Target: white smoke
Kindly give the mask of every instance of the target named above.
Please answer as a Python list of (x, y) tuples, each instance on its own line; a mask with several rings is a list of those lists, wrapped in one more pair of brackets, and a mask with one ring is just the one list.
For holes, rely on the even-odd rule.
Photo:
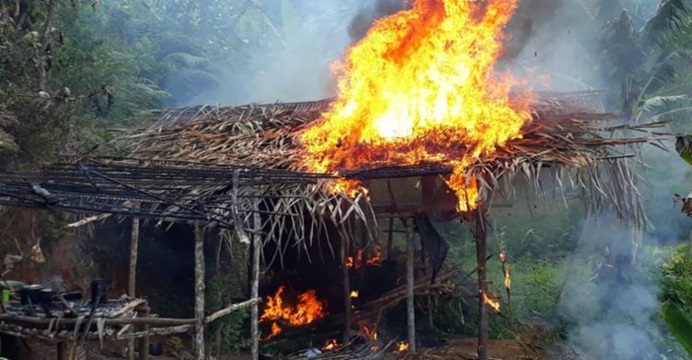
[(220, 103), (226, 105), (235, 105), (249, 103), (262, 103), (318, 100), (335, 94), (335, 82), (329, 67), (335, 61), (343, 57), (345, 50), (351, 42), (348, 27), (355, 15), (361, 8), (361, 1), (324, 0), (317, 2), (305, 2), (305, 6), (300, 13), (295, 12), (290, 3), (285, 1), (275, 1), (272, 6), (279, 7), (278, 11), (285, 15), (281, 28), (277, 29), (279, 36), (269, 31), (267, 35), (273, 45), (269, 46), (264, 43), (251, 46), (247, 61), (249, 65), (241, 71), (235, 70), (226, 72), (223, 88), (201, 93), (196, 97), (188, 101), (189, 104), (210, 103)]

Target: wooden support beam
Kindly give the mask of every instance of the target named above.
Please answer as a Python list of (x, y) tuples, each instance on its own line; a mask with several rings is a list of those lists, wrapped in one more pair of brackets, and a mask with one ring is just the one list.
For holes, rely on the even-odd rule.
[(346, 264), (346, 260), (348, 253), (348, 238), (343, 236), (340, 240), (340, 263), (342, 271), (342, 283), (344, 306), (344, 326), (342, 343), (346, 344), (349, 343), (351, 335), (352, 317), (351, 309), (350, 284), (349, 270)]
[[(262, 227), (261, 218), (259, 213), (255, 212), (253, 216), (253, 230), (255, 230), (252, 236), (252, 261), (251, 284), (251, 299), (259, 299), (260, 256), (262, 251), (263, 242), (260, 231)], [(259, 306), (257, 301), (251, 306), (251, 329), (252, 345), (251, 352), (253, 360), (259, 360), (259, 341), (260, 337), (259, 330)], [(236, 228), (242, 229), (242, 223), (237, 223)], [(259, 210), (259, 203), (254, 204), (255, 210)]]
[(406, 285), (407, 313), (408, 336), (409, 344), (409, 353), (416, 353), (415, 312), (414, 301), (414, 287), (415, 283), (414, 274), (414, 237), (413, 220), (409, 219), (404, 222), (407, 230), (407, 262), (406, 271), (407, 287)]
[[(138, 339), (138, 354), (139, 352), (138, 360), (149, 360), (149, 348), (150, 340), (148, 335), (150, 328), (148, 324), (144, 324), (139, 327), (138, 331), (147, 333)], [(149, 309), (148, 305), (142, 307), (140, 311), (138, 311), (138, 315), (145, 318), (149, 316), (150, 309)]]
[(478, 360), (488, 360), (487, 344), (489, 337), (489, 321), (487, 307), (484, 303), (483, 299), (483, 295), (487, 295), (486, 267), (487, 257), (487, 222), (485, 210), (480, 205), (479, 208), (469, 214), (473, 225), (474, 238), (476, 243), (477, 273), (479, 293), (478, 314), (479, 312), (478, 343)]
[(228, 315), (233, 312), (244, 308), (249, 307), (255, 306), (261, 302), (261, 299), (255, 298), (239, 303), (230, 305), (227, 307), (217, 311), (214, 313), (206, 317), (204, 321), (205, 325), (207, 325), (220, 318)]
[(394, 223), (394, 218), (390, 216), (388, 226), (388, 237), (386, 255), (388, 259), (390, 259), (392, 255), (393, 243)]
[(198, 220), (194, 225), (195, 243), (194, 251), (195, 261), (195, 348), (195, 358), (198, 360), (205, 360), (204, 316), (205, 302), (205, 268), (204, 245), (204, 231), (202, 226)]
[[(139, 231), (140, 220), (137, 218), (132, 218), (131, 237), (129, 267), (128, 292), (128, 296), (133, 299), (135, 298), (136, 286), (136, 282), (138, 253)], [(131, 338), (128, 342), (128, 360), (135, 360), (135, 340)]]
[(66, 341), (62, 341), (62, 342), (57, 343), (57, 360), (69, 360), (69, 352), (68, 345)]

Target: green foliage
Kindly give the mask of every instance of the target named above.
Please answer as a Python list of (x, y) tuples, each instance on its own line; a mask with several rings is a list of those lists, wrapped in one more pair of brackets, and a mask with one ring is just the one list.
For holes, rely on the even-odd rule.
[[(238, 351), (247, 349), (250, 344), (244, 322), (249, 318), (249, 313), (246, 308), (232, 313), (216, 321), (211, 327), (212, 338), (217, 339), (216, 343), (220, 351)], [(236, 277), (232, 275), (217, 274), (207, 282), (206, 295), (206, 306), (209, 313), (219, 310), (242, 298), (241, 286)]]
[(679, 306), (673, 303), (667, 303), (663, 305), (662, 314), (664, 320), (672, 334), (673, 334), (687, 352), (692, 356), (692, 321)]
[(690, 15), (692, 12), (692, 4), (686, 0), (662, 0), (657, 12), (647, 21), (643, 31), (643, 34), (648, 43), (661, 45), (667, 42), (679, 39), (688, 40), (683, 38), (690, 29), (691, 21)]
[(663, 265), (661, 271), (662, 300), (677, 304), (687, 313), (692, 313), (692, 246), (688, 244), (677, 248)]

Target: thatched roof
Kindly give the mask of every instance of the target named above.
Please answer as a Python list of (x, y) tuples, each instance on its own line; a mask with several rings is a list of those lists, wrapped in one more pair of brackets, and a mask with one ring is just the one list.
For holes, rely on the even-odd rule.
[[(294, 239), (295, 243), (284, 243), (280, 248), (314, 239), (326, 229), (326, 222), (333, 223), (343, 236), (350, 236), (352, 222), (345, 220), (355, 217), (372, 224), (374, 215), (365, 196), (353, 199), (344, 194), (332, 194), (325, 190), (324, 183), (333, 179), (334, 174), (310, 174), (302, 172), (305, 153), (297, 138), (303, 129), (316, 121), (330, 107), (331, 99), (313, 102), (235, 106), (201, 106), (155, 112), (152, 116), (152, 125), (132, 132), (117, 140), (130, 152), (129, 158), (80, 159), (38, 172), (8, 175), (0, 178), (0, 204), (17, 205), (17, 193), (27, 197), (32, 204), (41, 203), (50, 208), (51, 203), (36, 193), (36, 188), (62, 192), (61, 204), (71, 201), (65, 208), (85, 212), (113, 212), (135, 203), (148, 205), (133, 215), (212, 220), (221, 224), (238, 224), (247, 229), (256, 228), (252, 214), (260, 213), (266, 240)], [(623, 125), (615, 115), (604, 113), (600, 92), (577, 93), (541, 93), (533, 106), (533, 120), (524, 125), (524, 137), (510, 141), (491, 155), (480, 159), (468, 169), (468, 176), (480, 179), (486, 195), (511, 188), (512, 179), (518, 175), (525, 176), (536, 189), (541, 189), (541, 178), (548, 170), (563, 189), (580, 191), (590, 212), (612, 207), (623, 220), (640, 225), (645, 222), (631, 165), (636, 159), (636, 144), (658, 142), (660, 135), (652, 131), (663, 124)], [(338, 175), (364, 180), (384, 178), (447, 174), (452, 170), (449, 163), (423, 163), (405, 167), (373, 163), (358, 169), (346, 169)], [(63, 174), (56, 179), (50, 180), (55, 174)]]
[[(500, 178), (511, 179), (513, 175), (522, 174), (530, 178), (538, 188), (538, 176), (544, 168), (562, 168), (556, 174), (563, 186), (582, 190), (593, 211), (611, 205), (623, 219), (644, 223), (637, 195), (635, 178), (625, 159), (635, 156), (636, 150), (628, 145), (643, 143), (657, 143), (659, 134), (651, 132), (663, 124), (622, 125), (617, 116), (603, 112), (602, 91), (571, 93), (538, 93), (538, 99), (533, 106), (534, 119), (525, 125), (523, 138), (510, 141), (490, 157), (480, 159), (469, 170), (469, 176), (474, 176), (486, 182), (484, 186), (489, 189), (498, 187)], [(323, 101), (229, 107), (217, 106), (201, 106), (170, 110), (156, 113), (154, 124), (123, 139), (132, 151), (133, 156), (151, 159), (180, 159), (218, 164), (231, 164), (276, 169), (302, 170), (304, 153), (297, 139), (303, 128), (320, 119), (320, 114), (329, 109), (331, 98)], [(339, 173), (343, 176), (361, 178), (383, 178), (449, 173), (450, 165), (442, 163), (427, 163), (409, 167), (392, 167), (387, 164), (371, 164), (361, 169), (349, 169)]]

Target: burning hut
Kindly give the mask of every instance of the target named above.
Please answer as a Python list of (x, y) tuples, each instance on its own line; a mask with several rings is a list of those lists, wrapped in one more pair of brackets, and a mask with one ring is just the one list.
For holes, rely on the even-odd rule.
[[(252, 247), (251, 302), (260, 296), (261, 258), (268, 267), (293, 251), (300, 260), (331, 253), (340, 282), (335, 291), (341, 298), (340, 309), (327, 305), (310, 288), (298, 293), (294, 304), (286, 304), (282, 288), (273, 288), (261, 308), (253, 304), (252, 339), (278, 335), (286, 327), (311, 324), (340, 310), (344, 327), (342, 342), (350, 342), (351, 332), (365, 314), (376, 314), (383, 306), (406, 299), (409, 351), (416, 352), (414, 296), (451, 276), (440, 269), (446, 249), (430, 218), (460, 219), (472, 229), (476, 242), (478, 267), (467, 271), (478, 276), (474, 295), (479, 301), (479, 359), (487, 359), (488, 307), (500, 311), (488, 289), (485, 275), (487, 214), (497, 196), (511, 197), (514, 179), (521, 176), (538, 191), (549, 178), (564, 190), (577, 190), (591, 213), (610, 206), (622, 220), (641, 225), (644, 221), (629, 160), (636, 155), (635, 144), (656, 143), (659, 123), (627, 125), (605, 112), (598, 91), (578, 93), (537, 93), (522, 89), (518, 80), (491, 72), (501, 51), (502, 28), (515, 10), (518, 1), (456, 2), (414, 0), (412, 8), (377, 23), (363, 41), (352, 48), (339, 68), (339, 97), (315, 102), (236, 106), (200, 106), (154, 113), (155, 124), (118, 139), (130, 158), (81, 158), (35, 172), (1, 175), (0, 204), (51, 207), (80, 212), (102, 212), (196, 223), (197, 291), (196, 318), (197, 358), (204, 358), (203, 229), (224, 228)], [(373, 297), (369, 302), (353, 305), (361, 289), (351, 288), (351, 270), (378, 258), (377, 245), (385, 259), (392, 257), (391, 240), (395, 222), (402, 221), (406, 243), (405, 285)], [(414, 238), (419, 233), (431, 267), (430, 276), (416, 278)], [(378, 332), (367, 324), (360, 327), (364, 337), (375, 340)], [(378, 228), (387, 228), (387, 245), (379, 236)], [(260, 334), (258, 321), (264, 322), (270, 331)], [(372, 252), (359, 252), (373, 243)], [(259, 356), (255, 342), (252, 355)]]
[[(262, 226), (264, 242), (277, 242), (269, 247), (277, 252), (298, 245), (309, 258), (310, 247), (319, 247), (320, 230), (325, 228), (324, 221), (336, 226), (339, 238), (328, 246), (343, 246), (337, 253), (341, 258), (341, 267), (345, 269), (363, 264), (362, 253), (352, 248), (354, 243), (367, 248), (368, 241), (363, 242), (350, 219), (356, 219), (370, 235), (366, 236), (389, 256), (392, 247), (383, 239), (376, 239), (377, 228), (382, 228), (391, 242), (392, 222), (401, 220), (412, 234), (423, 226), (414, 223), (417, 215), (431, 214), (460, 217), (483, 239), (485, 214), (492, 205), (494, 193), (511, 199), (514, 177), (522, 176), (539, 191), (543, 183), (552, 179), (566, 190), (579, 190), (590, 211), (595, 212), (611, 205), (624, 220), (640, 224), (643, 220), (635, 188), (635, 180), (626, 161), (635, 155), (630, 145), (657, 141), (650, 131), (661, 124), (630, 126), (618, 124), (616, 115), (604, 113), (599, 91), (578, 93), (540, 93), (532, 106), (533, 119), (524, 125), (521, 138), (512, 139), (486, 159), (482, 157), (466, 171), (466, 178), (478, 179), (479, 209), (459, 213), (457, 200), (448, 184), (438, 178), (453, 173), (453, 166), (444, 162), (429, 161), (408, 165), (389, 165), (369, 162), (322, 179), (316, 184), (261, 190), (269, 198), (273, 193), (278, 199), (299, 198), (310, 200), (273, 202), (271, 209)], [(125, 141), (133, 150), (133, 156), (150, 159), (176, 159), (206, 163), (234, 165), (242, 164), (266, 169), (299, 170), (305, 155), (298, 139), (305, 129), (318, 122), (334, 100), (227, 107), (204, 106), (172, 110), (155, 114), (158, 120), (154, 126), (126, 137)], [(355, 180), (369, 189), (368, 195), (333, 191), (334, 182)], [(304, 221), (288, 221), (280, 214), (305, 213)], [(480, 280), (480, 294), (487, 304), (496, 306)], [(342, 292), (345, 299), (354, 295), (345, 280)], [(486, 258), (485, 250), (479, 249), (479, 271)], [(622, 136), (640, 130), (641, 137)], [(345, 309), (350, 308), (350, 301), (344, 300)], [(275, 257), (265, 252), (265, 259)]]

